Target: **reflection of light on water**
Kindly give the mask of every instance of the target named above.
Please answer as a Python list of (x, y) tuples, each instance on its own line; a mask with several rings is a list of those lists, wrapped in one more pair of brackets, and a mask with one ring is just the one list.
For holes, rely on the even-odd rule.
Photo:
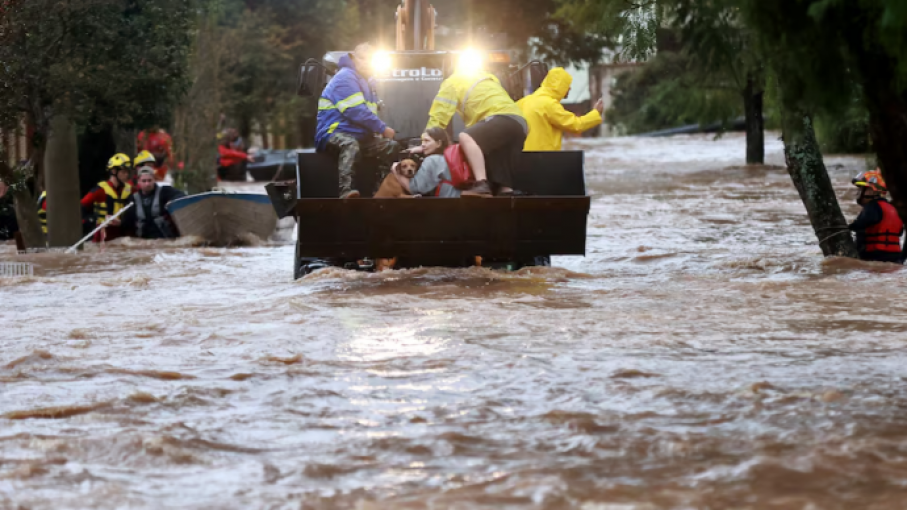
[(359, 320), (348, 316), (343, 322), (351, 333), (349, 342), (342, 346), (338, 355), (339, 359), (361, 361), (377, 361), (403, 357), (430, 357), (444, 350), (450, 340), (441, 337), (425, 334), (426, 330), (434, 329), (442, 319), (438, 316), (428, 317), (421, 317), (427, 324), (377, 325), (368, 325)]
[(443, 350), (448, 340), (436, 337), (419, 334), (421, 328), (415, 328), (411, 326), (386, 326), (365, 328), (354, 333), (353, 337), (346, 347), (346, 353), (341, 355), (341, 359), (351, 359), (365, 361), (375, 361), (400, 357), (423, 356), (431, 356)]

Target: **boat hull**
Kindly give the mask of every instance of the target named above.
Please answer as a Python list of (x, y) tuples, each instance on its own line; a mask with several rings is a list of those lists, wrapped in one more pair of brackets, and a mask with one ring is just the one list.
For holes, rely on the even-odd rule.
[(183, 236), (196, 236), (202, 238), (209, 244), (217, 246), (227, 246), (248, 243), (256, 238), (264, 242), (274, 233), (277, 223), (277, 216), (267, 196), (247, 193), (224, 193), (210, 192), (178, 199), (167, 205), (167, 209)]

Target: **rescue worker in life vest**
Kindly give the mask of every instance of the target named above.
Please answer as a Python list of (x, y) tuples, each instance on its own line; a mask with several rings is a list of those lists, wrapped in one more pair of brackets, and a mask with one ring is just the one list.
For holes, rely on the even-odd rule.
[(125, 228), (134, 230), (135, 236), (144, 239), (161, 239), (178, 237), (178, 233), (165, 208), (169, 202), (184, 197), (184, 193), (170, 186), (161, 186), (156, 183), (155, 167), (148, 165), (138, 169), (137, 174), (138, 191), (133, 194), (131, 200), (135, 205), (123, 214), (122, 221)]
[(43, 191), (39, 197), (38, 202), (37, 200), (38, 216), (40, 221), (43, 234), (48, 235), (47, 222), (47, 192)]
[(481, 56), (467, 52), (462, 55), (457, 71), (443, 82), (430, 110), (430, 118), (426, 131), (434, 127), (447, 128), (455, 113), (459, 113), (467, 128), (459, 137), (460, 146), (473, 172), (475, 184), (462, 192), (462, 196), (484, 196), (513, 194), (512, 170), (521, 154), (529, 129), (528, 125), (520, 109), (494, 75), (481, 69)]
[(353, 166), (362, 157), (378, 160), (381, 175), (378, 182), (386, 175), (400, 147), (394, 140), (395, 132), (378, 117), (378, 97), (369, 79), (373, 71), (371, 62), (375, 52), (369, 44), (359, 44), (353, 53), (342, 57), (339, 62), (340, 71), (334, 76), (323, 92), (319, 101), (317, 120), (316, 147), (319, 152), (327, 152), (339, 158), (339, 192), (341, 198), (355, 198), (360, 196), (360, 192), (352, 188)]
[(886, 201), (887, 187), (879, 169), (872, 171), (864, 172), (856, 176), (852, 182), (859, 190), (857, 203), (864, 208), (854, 222), (848, 228), (855, 232), (858, 251), (862, 260), (903, 264), (907, 254), (901, 246), (900, 239), (904, 229), (904, 224), (893, 205)]
[[(132, 187), (128, 184), (132, 169), (131, 160), (127, 155), (120, 153), (110, 158), (107, 168), (110, 175), (108, 180), (101, 182), (82, 198), (81, 203), (83, 210), (93, 210), (96, 220), (96, 227), (108, 220), (108, 215), (112, 216), (117, 213), (125, 206), (132, 194)], [(94, 235), (94, 242), (108, 241), (124, 235), (120, 219), (116, 219), (104, 229)]]
[[(156, 160), (155, 156), (150, 152), (145, 149), (137, 154), (133, 160), (133, 168), (138, 169), (147, 166), (154, 167)], [(138, 179), (138, 175), (135, 175), (129, 183), (133, 188), (137, 188)], [(157, 174), (155, 178), (157, 179)]]
[(581, 117), (565, 109), (561, 103), (569, 93), (574, 78), (561, 67), (551, 69), (538, 90), (531, 95), (523, 98), (518, 103), (529, 125), (529, 133), (524, 147), (524, 151), (562, 151), (562, 140), (564, 132), (579, 134), (602, 124), (603, 101), (599, 100), (592, 111)]

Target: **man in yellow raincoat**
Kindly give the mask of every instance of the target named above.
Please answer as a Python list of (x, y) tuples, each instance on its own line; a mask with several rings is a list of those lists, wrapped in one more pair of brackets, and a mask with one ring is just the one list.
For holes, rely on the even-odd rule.
[(429, 122), (426, 130), (435, 127), (446, 128), (456, 113), (461, 115), (467, 128), (459, 137), (460, 146), (472, 170), (476, 182), (471, 189), (464, 190), (461, 196), (484, 196), (513, 194), (512, 171), (521, 153), (528, 131), (528, 126), (519, 108), (495, 76), (479, 69), (459, 70), (442, 83), (440, 90), (432, 105)]
[(518, 104), (529, 125), (530, 131), (524, 147), (524, 151), (561, 151), (563, 131), (578, 134), (598, 126), (602, 123), (603, 102), (599, 100), (592, 111), (581, 117), (577, 116), (563, 107), (560, 102), (568, 95), (573, 79), (562, 67), (551, 69), (540, 88), (534, 93), (520, 100)]

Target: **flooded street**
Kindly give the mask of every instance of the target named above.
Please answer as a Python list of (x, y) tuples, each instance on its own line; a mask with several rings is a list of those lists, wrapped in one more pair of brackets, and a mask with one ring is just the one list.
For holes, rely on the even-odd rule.
[[(767, 136), (769, 167), (744, 168), (744, 138), (736, 133), (716, 141), (707, 135), (657, 139), (581, 140), (592, 201), (586, 258), (554, 258), (554, 267), (508, 273), (477, 269), (427, 269), (370, 274), (331, 270), (292, 282), (292, 244), (229, 249), (199, 248), (183, 243), (114, 242), (103, 253), (15, 255), (11, 245), (0, 245), (0, 262), (34, 262), (35, 276), (0, 280), (0, 509), (522, 509), (651, 510), (660, 509), (907, 509), (907, 274), (895, 266), (823, 258), (786, 169), (777, 135)], [(848, 183), (865, 164), (859, 157), (826, 158), (849, 220), (857, 213)]]

